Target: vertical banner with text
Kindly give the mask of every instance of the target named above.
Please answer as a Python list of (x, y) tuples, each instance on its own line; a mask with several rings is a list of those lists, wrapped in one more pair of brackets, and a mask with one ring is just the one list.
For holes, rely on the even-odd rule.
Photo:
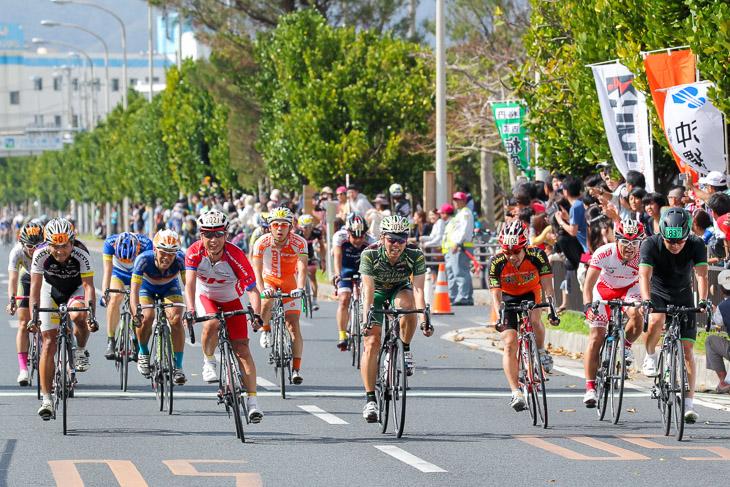
[(516, 102), (498, 102), (492, 104), (495, 121), (510, 162), (523, 171), (527, 171), (529, 167), (529, 153), (528, 149), (529, 139), (524, 126), (522, 122), (525, 108), (520, 104)]
[(592, 66), (604, 125), (608, 142), (615, 164), (624, 177), (631, 170), (636, 170), (645, 175), (648, 190), (653, 191), (654, 176), (647, 106), (644, 94), (637, 90), (633, 82), (635, 76), (630, 70), (618, 62)]

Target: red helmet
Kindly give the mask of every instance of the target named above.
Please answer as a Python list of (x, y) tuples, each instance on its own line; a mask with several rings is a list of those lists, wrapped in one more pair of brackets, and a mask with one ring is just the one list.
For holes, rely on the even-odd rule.
[(616, 237), (628, 240), (642, 240), (645, 236), (643, 224), (637, 220), (628, 218), (622, 220), (615, 225), (614, 232)]
[(499, 243), (502, 248), (506, 250), (513, 250), (520, 249), (526, 246), (528, 242), (528, 230), (524, 223), (518, 220), (510, 223), (505, 226), (500, 233), (499, 238)]

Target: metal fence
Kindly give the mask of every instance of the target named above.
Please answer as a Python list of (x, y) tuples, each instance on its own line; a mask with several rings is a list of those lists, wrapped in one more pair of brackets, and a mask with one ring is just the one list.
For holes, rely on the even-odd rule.
[[(481, 264), (481, 269), (477, 270), (475, 265), (471, 263), (471, 270), (472, 280), (475, 288), (480, 289), (488, 289), (487, 281), (488, 265), (493, 255), (499, 251), (499, 245), (496, 243), (489, 243), (482, 241), (475, 241), (473, 249), (469, 251), (473, 256), (475, 260)], [(434, 248), (430, 247), (423, 250), (426, 260), (427, 266), (436, 266), (444, 262), (442, 252), (440, 248)]]

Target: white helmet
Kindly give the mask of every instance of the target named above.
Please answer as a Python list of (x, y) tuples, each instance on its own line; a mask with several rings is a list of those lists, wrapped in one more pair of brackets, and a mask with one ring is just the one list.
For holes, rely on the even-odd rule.
[(401, 196), (403, 193), (403, 189), (401, 185), (397, 183), (395, 183), (390, 186), (389, 191), (392, 196), (397, 198)]
[(198, 227), (201, 231), (211, 231), (226, 230), (228, 223), (228, 218), (225, 213), (215, 209), (211, 209), (200, 216), (197, 221)]
[(154, 249), (169, 253), (177, 252), (180, 249), (181, 245), (180, 239), (178, 235), (175, 231), (168, 229), (164, 229), (157, 232), (153, 240), (153, 245)]
[(298, 219), (298, 223), (300, 227), (308, 227), (313, 226), (313, 218), (311, 215), (307, 214), (302, 214)]
[(75, 237), (75, 234), (73, 226), (67, 219), (61, 218), (54, 218), (48, 222), (44, 230), (44, 238), (47, 243), (53, 245), (61, 245), (73, 241)]
[(268, 213), (268, 220), (269, 224), (275, 221), (287, 221), (291, 225), (293, 222), (294, 216), (290, 209), (286, 207), (278, 207), (271, 209)]
[(382, 219), (380, 226), (381, 234), (390, 234), (407, 235), (410, 229), (410, 225), (408, 221), (405, 217), (398, 215), (394, 215), (392, 216), (388, 216)]

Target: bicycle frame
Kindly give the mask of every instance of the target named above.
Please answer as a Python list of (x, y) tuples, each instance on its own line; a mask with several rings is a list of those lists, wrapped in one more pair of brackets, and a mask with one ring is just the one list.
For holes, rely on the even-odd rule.
[(128, 384), (128, 368), (130, 357), (136, 350), (132, 350), (132, 342), (134, 335), (132, 328), (132, 319), (129, 301), (129, 289), (112, 289), (110, 288), (105, 291), (105, 299), (108, 304), (110, 293), (123, 294), (123, 299), (119, 309), (120, 313), (120, 317), (115, 334), (115, 365), (120, 374), (120, 389), (126, 393)]
[[(283, 370), (287, 370), (289, 384), (292, 384), (292, 360), (293, 356), (291, 348), (291, 338), (286, 323), (285, 313), (283, 307), (283, 298), (287, 298), (292, 297), (287, 293), (283, 293), (278, 288), (273, 298), (274, 300), (270, 322), (272, 328), (271, 332), (273, 341), (269, 358), (269, 364), (274, 363), (275, 374), (279, 376), (282, 398), (286, 398), (286, 378)], [(263, 294), (261, 298), (266, 298)]]

